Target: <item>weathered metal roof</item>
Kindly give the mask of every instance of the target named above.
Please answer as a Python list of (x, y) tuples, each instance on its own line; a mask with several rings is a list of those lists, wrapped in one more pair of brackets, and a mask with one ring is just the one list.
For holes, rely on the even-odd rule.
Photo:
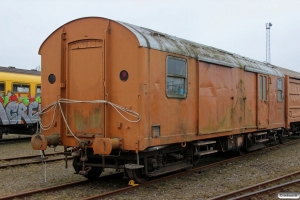
[(274, 67), (276, 68), (282, 72), (284, 74), (288, 76), (293, 78), (300, 79), (300, 73), (298, 72), (283, 68), (276, 66)]
[(33, 70), (20, 69), (13, 67), (4, 67), (0, 66), (0, 71), (3, 72), (15, 73), (24, 74), (36, 75), (40, 76), (41, 74), (41, 72), (36, 70), (31, 69)]
[(235, 54), (219, 49), (212, 47), (200, 44), (190, 41), (169, 35), (149, 29), (118, 21), (122, 25), (134, 33), (137, 38), (139, 42), (141, 47), (144, 47), (159, 50), (176, 54), (181, 55), (192, 57), (202, 61), (222, 65), (229, 67), (243, 68), (247, 71), (278, 76), (283, 78), (284, 74), (281, 71), (275, 68), (271, 65)]

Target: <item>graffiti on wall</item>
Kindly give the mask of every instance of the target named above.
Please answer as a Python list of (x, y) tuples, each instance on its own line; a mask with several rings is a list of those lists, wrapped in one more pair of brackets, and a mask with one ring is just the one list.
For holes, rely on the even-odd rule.
[(41, 107), (41, 98), (39, 97), (22, 96), (19, 94), (16, 95), (10, 92), (6, 95), (1, 95), (0, 93), (0, 124), (4, 125), (21, 124), (30, 124), (38, 122), (38, 117), (39, 119), (38, 112), (40, 111)]

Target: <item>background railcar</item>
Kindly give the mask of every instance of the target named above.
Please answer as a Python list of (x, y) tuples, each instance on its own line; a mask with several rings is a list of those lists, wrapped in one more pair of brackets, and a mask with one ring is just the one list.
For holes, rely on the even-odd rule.
[[(285, 105), (285, 121), (286, 125), (285, 127), (290, 130), (293, 134), (299, 133), (300, 129), (300, 73), (294, 71), (279, 67), (275, 67), (278, 69), (283, 73), (285, 74), (285, 86), (286, 87), (282, 88), (286, 104)], [(279, 93), (282, 92), (282, 91), (279, 91)]]
[(41, 101), (41, 81), (40, 72), (36, 70), (32, 70), (18, 69), (14, 67), (0, 67), (0, 139), (4, 133), (17, 134), (22, 134), (31, 135), (35, 133), (37, 128), (38, 116), (39, 105)]
[[(72, 21), (55, 30), (44, 42), (39, 51), (42, 57), (42, 85), (47, 94), (43, 94), (42, 106), (47, 114), (42, 116), (43, 129), (42, 133), (32, 137), (32, 145), (34, 149), (44, 150), (48, 146), (62, 145), (69, 149), (65, 150), (75, 157), (73, 165), (76, 172), (90, 178), (98, 177), (104, 168), (124, 169), (125, 175), (139, 182), (143, 182), (149, 177), (191, 167), (201, 156), (219, 151), (235, 150), (240, 151), (251, 151), (265, 147), (268, 142), (278, 139), (282, 141), (289, 135), (290, 122), (297, 119), (287, 119), (287, 109), (294, 109), (286, 105), (287, 85), (284, 72), (275, 66), (243, 57), (239, 55), (172, 36), (145, 28), (104, 18), (90, 17)], [(289, 101), (294, 106), (298, 106), (298, 101)]]

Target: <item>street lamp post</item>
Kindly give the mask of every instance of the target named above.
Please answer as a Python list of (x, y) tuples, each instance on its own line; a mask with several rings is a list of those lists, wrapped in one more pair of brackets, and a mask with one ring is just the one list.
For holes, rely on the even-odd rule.
[(266, 23), (266, 62), (269, 63), (271, 62), (270, 55), (270, 29), (272, 25), (271, 23)]

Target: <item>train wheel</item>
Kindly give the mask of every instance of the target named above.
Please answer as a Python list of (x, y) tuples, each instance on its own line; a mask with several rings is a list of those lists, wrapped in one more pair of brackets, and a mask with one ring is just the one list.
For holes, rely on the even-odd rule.
[(286, 138), (288, 135), (288, 131), (284, 130), (282, 130), (281, 133), (278, 134), (279, 142), (281, 144), (285, 143), (286, 139)]
[[(84, 177), (90, 180), (96, 180), (101, 174), (103, 170), (103, 168), (99, 167), (91, 167), (91, 168)], [(73, 167), (75, 171), (76, 174), (78, 174), (82, 168), (82, 162), (80, 161), (80, 157), (75, 157), (73, 161)]]
[(238, 155), (242, 156), (246, 154), (247, 152), (248, 151), (244, 148), (242, 147), (237, 149), (239, 150), (237, 151)]
[(280, 134), (279, 135), (278, 139), (279, 137), (279, 143), (281, 144), (285, 143), (286, 139), (285, 137)]
[(92, 168), (92, 169), (88, 171), (87, 175), (84, 175), (84, 177), (90, 180), (96, 180), (101, 174), (103, 170), (103, 168)]
[(126, 169), (128, 175), (130, 179), (133, 179), (136, 183), (140, 183), (140, 184), (148, 181), (149, 177), (144, 174), (143, 175), (142, 169)]

